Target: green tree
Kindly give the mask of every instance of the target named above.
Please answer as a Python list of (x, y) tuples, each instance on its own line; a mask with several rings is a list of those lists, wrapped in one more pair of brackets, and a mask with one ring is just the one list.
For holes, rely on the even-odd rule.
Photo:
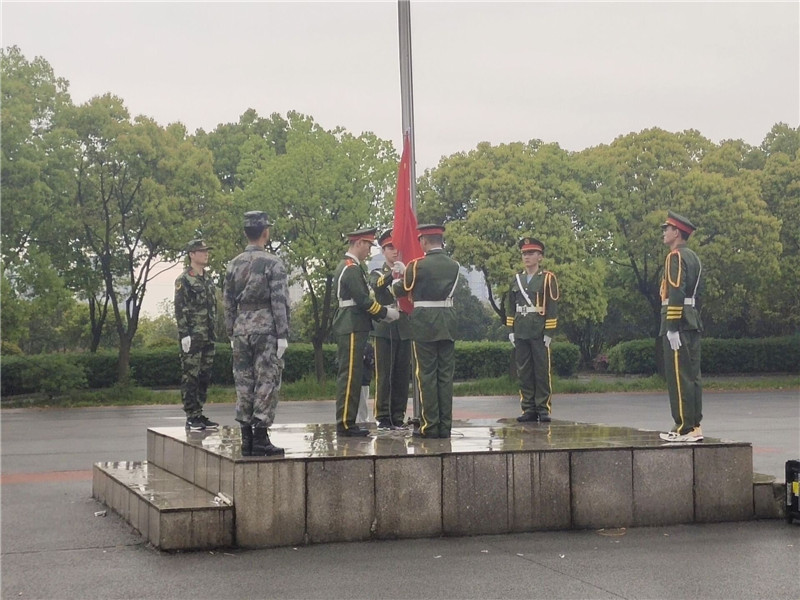
[(543, 144), (536, 139), (525, 144), (516, 143), (494, 146), (482, 142), (474, 151), (452, 155), (442, 160), (436, 169), (426, 171), (420, 182), (419, 221), (441, 221), (447, 223), (446, 240), (453, 257), (461, 263), (479, 269), (485, 277), (490, 304), (501, 321), (505, 322), (503, 299), (514, 273), (522, 267), (517, 241), (524, 235), (533, 235), (546, 243), (545, 267), (555, 272), (561, 285), (561, 306), (559, 319), (569, 336), (589, 323), (601, 324), (606, 311), (602, 263), (591, 255), (600, 242), (589, 197), (581, 186), (577, 170), (580, 166), (571, 155), (554, 144)]
[[(131, 119), (121, 100), (110, 95), (94, 98), (71, 113), (69, 123), (74, 133), (74, 172), (76, 191), (71, 201), (71, 219), (67, 228), (73, 258), (81, 256), (98, 271), (102, 278), (101, 292), (107, 299), (119, 341), (118, 380), (125, 383), (129, 376), (130, 349), (138, 326), (141, 307), (147, 287), (163, 257), (173, 258), (180, 253), (186, 242), (214, 218), (219, 185), (213, 171), (211, 152), (197, 148), (188, 137), (182, 124), (173, 124), (163, 128), (147, 117)], [(86, 289), (87, 296), (96, 296), (97, 290)]]
[(390, 142), (381, 140), (369, 132), (356, 137), (340, 128), (328, 131), (306, 116), (291, 111), (287, 117), (286, 153), (277, 154), (262, 141), (251, 140), (240, 163), (240, 171), (246, 172), (243, 190), (235, 195), (239, 221), (243, 210), (265, 210), (273, 220), (271, 248), (284, 259), (293, 279), (302, 283), (309, 303), (312, 326), (311, 342), (315, 350), (315, 368), (318, 381), (324, 378), (322, 346), (329, 334), (336, 303), (333, 273), (346, 248), (342, 234), (361, 227), (385, 225), (391, 212), (398, 157)]

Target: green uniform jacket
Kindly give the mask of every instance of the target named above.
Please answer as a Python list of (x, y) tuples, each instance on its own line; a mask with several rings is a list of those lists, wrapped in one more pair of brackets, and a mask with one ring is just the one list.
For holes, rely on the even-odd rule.
[(545, 334), (553, 338), (557, 325), (558, 302), (560, 294), (556, 277), (551, 271), (541, 270), (532, 276), (531, 281), (526, 283), (528, 273), (524, 271), (513, 278), (505, 303), (506, 317), (506, 325), (512, 329), (516, 339), (542, 339)]
[(393, 288), (396, 296), (408, 295), (414, 303), (414, 309), (410, 317), (411, 339), (418, 342), (430, 342), (442, 340), (454, 340), (457, 322), (455, 307), (429, 307), (417, 306), (420, 301), (443, 301), (452, 297), (459, 274), (459, 264), (447, 255), (442, 248), (429, 250), (424, 257), (410, 261), (406, 269), (403, 279), (394, 283)]
[(333, 320), (332, 328), (334, 335), (342, 335), (354, 332), (369, 331), (373, 329), (372, 321), (382, 319), (387, 315), (387, 309), (379, 304), (370, 293), (365, 272), (356, 258), (346, 254), (334, 273), (334, 283), (336, 287), (339, 306)]
[(660, 335), (664, 335), (669, 331), (702, 331), (702, 325), (698, 309), (696, 304), (702, 267), (699, 258), (696, 253), (687, 247), (685, 243), (681, 243), (667, 255), (664, 270), (664, 277), (661, 284), (661, 297), (662, 301)]
[[(393, 279), (390, 267), (385, 262), (380, 269), (376, 269), (371, 272), (369, 278), (370, 287), (374, 290), (376, 300), (382, 305), (387, 306), (391, 306), (397, 308), (396, 299), (391, 290), (391, 286)], [(373, 336), (378, 337), (397, 340), (397, 339), (404, 340), (410, 339), (410, 329), (409, 318), (407, 314), (401, 311), (399, 319), (393, 322), (382, 322), (376, 323), (374, 327)]]
[(209, 274), (201, 275), (195, 272), (188, 266), (175, 282), (175, 290), (174, 303), (179, 339), (191, 335), (193, 344), (215, 341), (216, 304), (216, 290)]

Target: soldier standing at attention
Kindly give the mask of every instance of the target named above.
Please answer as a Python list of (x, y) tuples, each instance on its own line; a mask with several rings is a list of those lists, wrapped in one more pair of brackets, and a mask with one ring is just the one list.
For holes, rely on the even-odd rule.
[(336, 410), (337, 435), (355, 437), (367, 436), (369, 431), (356, 425), (356, 421), (361, 389), (364, 352), (373, 320), (397, 321), (399, 314), (396, 308), (381, 306), (370, 293), (365, 270), (361, 263), (368, 258), (375, 239), (376, 228), (348, 232), (349, 248), (333, 274), (339, 307), (333, 319), (332, 330), (336, 337), (338, 349), (338, 364)]
[(215, 352), (215, 345), (216, 297), (214, 284), (206, 270), (209, 262), (209, 248), (201, 238), (190, 241), (186, 248), (189, 264), (175, 282), (174, 306), (181, 347), (181, 391), (183, 406), (187, 419), (185, 425), (186, 429), (199, 430), (218, 428), (218, 424), (209, 420), (202, 412), (207, 398), (207, 391), (210, 381)]
[(544, 244), (536, 239), (527, 236), (519, 241), (524, 271), (516, 274), (512, 281), (505, 305), (507, 326), (511, 328), (509, 339), (514, 346), (517, 370), (520, 383), (520, 399), (522, 414), (516, 419), (520, 422), (551, 422), (551, 364), (550, 345), (557, 326), (557, 309), (560, 294), (556, 277), (552, 272), (541, 269), (540, 263), (545, 251)]
[(242, 456), (267, 456), (284, 454), (284, 450), (271, 444), (268, 431), (274, 420), (283, 366), (283, 355), (288, 345), (289, 327), (289, 313), (287, 275), (283, 263), (279, 258), (265, 250), (269, 240), (271, 224), (265, 212), (251, 211), (244, 214), (244, 232), (249, 242), (245, 250), (228, 264), (224, 284), (225, 325), (233, 347), (233, 374), (237, 396), (236, 419), (241, 425)]
[(454, 337), (457, 321), (453, 298), (459, 276), (459, 264), (448, 256), (443, 249), (444, 225), (420, 225), (418, 229), (419, 242), (425, 256), (411, 261), (403, 271), (403, 278), (392, 285), (396, 296), (408, 295), (413, 301), (414, 309), (409, 318), (411, 331), (412, 351), (416, 365), (415, 370), (421, 405), (420, 426), (412, 435), (423, 438), (450, 438), (452, 423), (453, 381), (455, 364)]
[(662, 228), (663, 243), (671, 248), (666, 258), (661, 288), (662, 301), (660, 335), (663, 340), (663, 356), (672, 416), (675, 424), (669, 432), (660, 434), (660, 439), (677, 442), (695, 442), (703, 440), (702, 428), (701, 337), (702, 325), (697, 307), (697, 300), (702, 268), (697, 254), (686, 246), (686, 242), (696, 228), (687, 218), (668, 210), (668, 217)]
[[(398, 320), (391, 322), (380, 322), (376, 324), (373, 332), (375, 351), (375, 414), (378, 430), (394, 430), (404, 428), (405, 413), (408, 402), (409, 383), (411, 371), (411, 347), (409, 317), (401, 309)], [(385, 261), (381, 267), (372, 271), (369, 277), (370, 286), (374, 289), (376, 298), (381, 304), (397, 308), (396, 300), (388, 287), (405, 267), (398, 259), (398, 251), (393, 244), (392, 230), (387, 230), (378, 239)]]

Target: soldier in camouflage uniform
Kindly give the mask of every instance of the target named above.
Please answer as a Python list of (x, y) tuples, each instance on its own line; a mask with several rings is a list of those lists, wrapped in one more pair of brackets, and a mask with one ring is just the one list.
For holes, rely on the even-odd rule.
[(516, 419), (521, 422), (551, 422), (551, 365), (550, 344), (557, 326), (557, 310), (560, 293), (555, 273), (541, 269), (539, 264), (544, 255), (544, 244), (537, 239), (526, 237), (519, 242), (524, 267), (524, 271), (515, 275), (505, 302), (506, 325), (511, 328), (509, 339), (514, 345), (518, 377), (520, 382), (520, 401), (522, 414)]
[(284, 363), (282, 357), (288, 345), (289, 325), (288, 287), (286, 270), (281, 260), (265, 250), (269, 237), (271, 225), (265, 212), (251, 211), (244, 215), (244, 231), (249, 241), (245, 251), (228, 263), (224, 284), (225, 327), (233, 347), (233, 373), (237, 396), (236, 418), (241, 427), (243, 456), (261, 456), (280, 455), (285, 452), (271, 443), (268, 431), (274, 420)]
[(375, 240), (375, 228), (354, 231), (348, 234), (349, 248), (334, 274), (338, 303), (338, 309), (333, 319), (332, 330), (336, 337), (338, 350), (337, 356), (338, 364), (336, 410), (337, 435), (354, 437), (367, 436), (369, 431), (356, 425), (362, 377), (364, 351), (372, 325), (373, 320), (395, 321), (399, 315), (396, 308), (381, 306), (370, 293), (365, 272), (361, 262), (367, 259)]
[(199, 430), (218, 428), (218, 424), (209, 420), (203, 413), (203, 407), (206, 401), (215, 352), (216, 293), (214, 284), (210, 275), (206, 270), (209, 260), (208, 252), (211, 248), (201, 239), (194, 239), (186, 247), (189, 264), (175, 282), (174, 306), (181, 347), (181, 391), (183, 406), (186, 416), (186, 429)]
[(453, 384), (455, 361), (454, 343), (457, 320), (453, 297), (459, 276), (459, 264), (448, 256), (443, 249), (444, 225), (419, 225), (418, 230), (420, 245), (426, 256), (411, 261), (403, 271), (403, 278), (392, 284), (396, 296), (408, 295), (413, 302), (414, 309), (409, 318), (415, 369), (421, 404), (420, 427), (411, 434), (415, 437), (428, 438), (450, 438), (452, 422)]
[(686, 242), (696, 228), (687, 218), (668, 210), (668, 218), (662, 226), (664, 243), (671, 249), (666, 258), (661, 289), (662, 302), (660, 335), (663, 340), (663, 352), (665, 371), (674, 426), (669, 432), (660, 434), (661, 439), (674, 442), (695, 442), (703, 440), (701, 425), (702, 416), (701, 343), (702, 325), (697, 304), (702, 267), (698, 255), (686, 246)]
[[(380, 322), (375, 325), (373, 333), (375, 352), (375, 416), (379, 430), (391, 430), (404, 428), (405, 413), (408, 402), (409, 383), (411, 371), (411, 349), (409, 316), (400, 309), (398, 320), (393, 322)], [(397, 301), (387, 284), (392, 282), (404, 267), (403, 263), (397, 260), (398, 252), (393, 243), (391, 230), (387, 230), (378, 238), (385, 260), (384, 264), (370, 273), (369, 279), (370, 285), (375, 291), (375, 296), (380, 304), (397, 308)]]

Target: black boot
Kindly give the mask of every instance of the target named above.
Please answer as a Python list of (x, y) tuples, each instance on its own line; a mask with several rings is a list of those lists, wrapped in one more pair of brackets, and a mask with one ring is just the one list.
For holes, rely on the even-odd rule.
[(284, 455), (284, 449), (274, 446), (270, 441), (266, 427), (253, 427), (252, 456), (267, 456)]
[(253, 456), (253, 429), (251, 425), (241, 423), (241, 456)]

